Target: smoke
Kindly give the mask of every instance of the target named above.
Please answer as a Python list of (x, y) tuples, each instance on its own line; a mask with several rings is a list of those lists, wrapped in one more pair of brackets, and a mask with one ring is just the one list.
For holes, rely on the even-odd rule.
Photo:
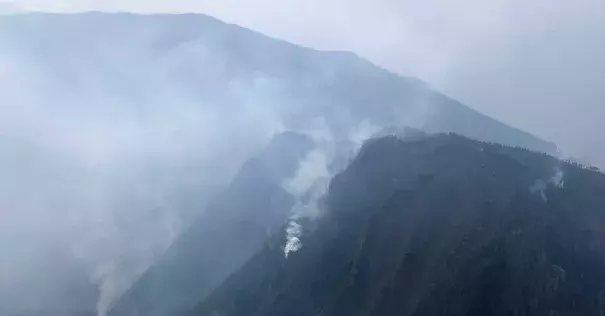
[(286, 243), (284, 249), (286, 259), (291, 252), (296, 252), (302, 248), (301, 237), (303, 232), (303, 228), (299, 221), (306, 219), (316, 219), (319, 215), (319, 199), (324, 195), (327, 190), (327, 184), (332, 175), (330, 168), (330, 164), (334, 158), (333, 143), (329, 132), (324, 134), (316, 132), (314, 139), (316, 143), (316, 148), (307, 154), (307, 155), (301, 162), (294, 176), (284, 181), (283, 188), (295, 198), (295, 204), (292, 209), (288, 225), (286, 229)]
[(565, 183), (564, 179), (565, 175), (565, 174), (561, 167), (559, 166), (558, 165), (555, 169), (555, 174), (551, 177), (550, 181), (555, 187), (559, 188), (563, 188)]
[(98, 275), (92, 280), (100, 284), (99, 288), (100, 294), (96, 304), (97, 314), (99, 316), (106, 316), (113, 299), (120, 294), (125, 286), (119, 283), (121, 279), (114, 277), (119, 274), (116, 270), (118, 269), (115, 263), (111, 262), (105, 265), (101, 264), (97, 266), (97, 271)]
[(549, 185), (555, 188), (562, 189), (564, 186), (565, 182), (564, 178), (565, 174), (563, 170), (559, 164), (554, 169), (553, 175), (548, 178), (548, 180), (536, 179), (533, 184), (529, 187), (529, 191), (533, 194), (539, 194), (539, 195), (544, 203), (548, 203), (548, 198), (546, 194)]
[(560, 0), (512, 0), (472, 1), (464, 6), (447, 0), (403, 1), (381, 0), (311, 0), (303, 1), (245, 0), (198, 1), (186, 0), (160, 1), (124, 0), (120, 1), (42, 0), (16, 0), (25, 8), (34, 10), (73, 11), (98, 10), (140, 12), (200, 12), (255, 29), (267, 34), (315, 48), (353, 51), (393, 71), (421, 78), (442, 91), (488, 115), (556, 143), (567, 153), (586, 163), (604, 165), (605, 127), (601, 122), (603, 116), (605, 49), (602, 39), (602, 30), (605, 26), (605, 3), (601, 0), (568, 1)]
[[(276, 80), (258, 75), (251, 80), (236, 77), (231, 80), (228, 93), (231, 103), (238, 104), (237, 111), (228, 108), (225, 100), (203, 100), (172, 74), (179, 61), (190, 60), (204, 47), (199, 42), (176, 48), (158, 64), (153, 50), (143, 45), (128, 53), (134, 59), (122, 61), (124, 78), (105, 77), (106, 61), (121, 55), (120, 47), (105, 46), (102, 41), (89, 55), (53, 56), (52, 50), (38, 56), (19, 53), (20, 47), (12, 47), (9, 40), (0, 42), (0, 190), (0, 313), (26, 312), (47, 306), (56, 306), (58, 314), (66, 314), (73, 304), (84, 308), (89, 297), (75, 303), (78, 296), (54, 297), (60, 285), (40, 276), (44, 274), (58, 274), (66, 269), (52, 265), (75, 265), (74, 271), (81, 268), (99, 293), (89, 292), (95, 298), (98, 315), (104, 316), (115, 301), (165, 250), (184, 227), (203, 210), (208, 200), (226, 184), (252, 152), (257, 151), (274, 135), (283, 129), (273, 96)], [(216, 57), (195, 56), (198, 63), (216, 66), (226, 62)], [(78, 51), (77, 43), (69, 43), (64, 52)], [(141, 77), (151, 77), (150, 86), (140, 86)], [(27, 297), (40, 297), (36, 305), (27, 301)], [(99, 64), (89, 64), (88, 60), (100, 60)]]
[(302, 244), (300, 238), (302, 235), (302, 226), (295, 222), (295, 219), (291, 218), (291, 220), (288, 224), (286, 231), (286, 244), (284, 248), (284, 254), (287, 259), (291, 252), (296, 252), (302, 248)]
[(547, 184), (544, 180), (540, 179), (537, 179), (530, 187), (529, 189), (532, 194), (539, 194), (539, 195), (544, 203), (547, 203), (548, 199), (545, 192), (547, 188)]
[[(44, 269), (43, 263), (55, 255), (51, 252), (42, 257), (21, 255), (17, 249), (56, 249), (83, 269), (99, 293), (94, 294), (98, 315), (104, 315), (115, 301), (167, 248), (182, 229), (203, 211), (208, 200), (225, 186), (244, 161), (266, 144), (272, 136), (286, 128), (301, 129), (315, 140), (316, 148), (300, 163), (297, 174), (283, 185), (296, 199), (287, 230), (286, 254), (300, 249), (305, 222), (321, 216), (321, 198), (326, 192), (330, 178), (344, 168), (364, 140), (378, 130), (368, 121), (360, 122), (346, 107), (332, 106), (329, 93), (317, 99), (310, 95), (301, 103), (301, 93), (320, 93), (333, 85), (348, 61), (339, 54), (325, 55), (331, 58), (338, 57), (333, 70), (328, 66), (313, 52), (303, 67), (295, 63), (299, 57), (290, 55), (292, 46), (274, 47), (287, 56), (274, 68), (263, 58), (265, 49), (275, 48), (263, 42), (249, 50), (261, 56), (242, 54), (230, 41), (241, 33), (218, 30), (198, 37), (186, 33), (198, 30), (199, 23), (212, 28), (215, 22), (201, 17), (146, 17), (123, 15), (104, 16), (92, 14), (80, 16), (26, 15), (22, 27), (0, 29), (0, 159), (0, 210), (2, 216), (0, 239), (10, 241), (10, 246), (0, 248), (1, 258), (22, 257), (22, 261), (5, 259), (0, 268), (0, 283), (15, 285), (1, 291), (20, 292), (45, 297), (48, 291), (43, 279), (33, 280), (21, 278), (22, 274), (39, 275)], [(407, 104), (396, 111), (397, 118), (420, 123), (422, 104)], [(214, 36), (227, 39), (224, 45), (214, 43)], [(74, 25), (89, 25), (92, 30), (69, 27)], [(306, 106), (313, 107), (306, 116), (300, 114)], [(287, 85), (304, 85), (302, 92)], [(321, 112), (333, 120), (316, 118)], [(12, 305), (27, 305), (15, 300)], [(317, 77), (319, 89), (313, 89)]]
[(294, 176), (283, 183), (283, 188), (294, 197), (296, 202), (291, 211), (291, 215), (286, 230), (286, 240), (284, 248), (284, 254), (287, 259), (289, 254), (300, 250), (303, 246), (301, 238), (304, 232), (303, 221), (313, 221), (321, 216), (321, 199), (327, 192), (330, 181), (334, 175), (346, 168), (347, 163), (355, 156), (365, 141), (381, 130), (366, 120), (362, 121), (358, 126), (351, 129), (344, 140), (337, 139), (324, 120), (320, 119), (314, 124), (314, 128), (306, 132), (315, 141), (315, 149), (309, 152), (305, 158), (301, 161)]
[[(208, 198), (226, 184), (245, 159), (284, 127), (282, 107), (300, 104), (283, 95), (283, 80), (263, 75), (253, 69), (248, 73), (239, 73), (239, 64), (228, 60), (229, 52), (214, 51), (201, 41), (167, 37), (161, 26), (154, 23), (136, 28), (117, 20), (115, 24), (101, 26), (112, 31), (106, 32), (84, 29), (49, 35), (42, 31), (11, 34), (11, 40), (0, 38), (0, 216), (0, 297), (6, 292), (36, 293), (48, 287), (41, 278), (27, 279), (23, 275), (39, 276), (42, 272), (52, 273), (43, 264), (60, 253), (84, 267), (88, 277), (99, 289), (97, 307), (99, 315), (103, 315), (119, 295), (162, 253), (184, 226), (203, 210)], [(325, 48), (352, 49), (403, 72), (410, 73), (406, 67), (417, 65), (416, 72), (428, 71), (437, 78), (444, 73), (442, 66), (448, 64), (451, 50), (441, 49), (440, 43), (453, 44), (438, 38), (467, 38), (453, 35), (448, 28), (438, 27), (439, 36), (427, 42), (425, 36), (429, 29), (424, 18), (402, 20), (393, 9), (371, 22), (361, 18), (374, 7), (368, 3), (354, 3), (355, 14), (336, 23), (346, 27), (335, 32), (325, 24), (335, 18), (333, 14), (316, 15), (317, 7), (305, 9), (306, 15), (287, 14), (299, 20), (321, 21), (311, 33), (307, 27), (298, 28), (299, 41)], [(368, 121), (351, 130), (347, 140), (337, 139), (324, 121), (318, 120), (306, 131), (316, 140), (317, 148), (302, 161), (297, 174), (283, 185), (296, 199), (287, 230), (286, 255), (302, 248), (303, 221), (321, 216), (321, 198), (331, 177), (342, 168), (364, 140), (377, 131)], [(479, 30), (481, 36), (470, 37), (471, 41), (493, 33), (479, 26), (492, 24), (493, 19), (472, 11), (472, 22), (463, 29)], [(87, 9), (92, 3), (63, 1), (60, 10)], [(51, 2), (23, 1), (26, 8), (52, 8)], [(229, 82), (225, 95), (214, 94), (214, 81)], [(29, 41), (41, 45), (30, 50), (10, 45)], [(275, 34), (289, 31), (269, 21), (266, 25)], [(406, 32), (403, 40), (396, 32), (402, 28), (424, 32)], [(92, 35), (99, 37), (90, 48), (83, 45)], [(250, 16), (249, 10), (239, 10), (236, 15), (242, 18)], [(421, 12), (429, 16), (433, 9), (423, 5)], [(341, 13), (343, 6), (332, 3), (329, 7)], [(209, 5), (220, 11), (223, 2)], [(39, 256), (40, 249), (62, 249), (49, 251)], [(510, 102), (506, 105), (517, 104), (525, 107), (526, 102)], [(526, 111), (509, 111), (527, 117)], [(113, 3), (94, 2), (107, 8)], [(390, 50), (394, 41), (403, 46)], [(473, 93), (482, 90), (468, 84)], [(481, 84), (491, 84), (482, 75)], [(137, 38), (135, 45), (124, 40)], [(578, 77), (557, 75), (550, 78)], [(351, 31), (349, 25), (362, 28)], [(492, 84), (494, 88), (511, 86)], [(5, 300), (19, 306), (19, 301)], [(483, 89), (490, 96), (492, 89)]]

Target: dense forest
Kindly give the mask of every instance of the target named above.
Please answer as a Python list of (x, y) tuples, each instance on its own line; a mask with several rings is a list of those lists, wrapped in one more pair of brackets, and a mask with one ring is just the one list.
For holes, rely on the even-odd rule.
[(285, 257), (283, 252), (284, 234), (275, 235), (258, 254), (188, 315), (513, 315), (602, 315), (605, 311), (605, 229), (605, 176), (595, 170), (523, 149), (479, 142), (456, 135), (442, 135), (409, 137), (385, 136), (368, 141), (347, 169), (334, 178), (322, 204), (323, 213), (319, 219), (305, 223), (299, 251)]

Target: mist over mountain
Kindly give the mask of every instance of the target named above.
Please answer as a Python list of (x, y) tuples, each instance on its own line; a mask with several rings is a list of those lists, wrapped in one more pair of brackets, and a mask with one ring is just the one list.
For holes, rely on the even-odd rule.
[(301, 236), (301, 249), (285, 258), (280, 248), (285, 236), (275, 235), (260, 252), (188, 315), (597, 315), (605, 310), (603, 298), (605, 281), (603, 247), (605, 175), (585, 167), (560, 161), (552, 157), (518, 148), (479, 142), (455, 135), (415, 136), (407, 138), (388, 136), (368, 141), (346, 170), (333, 178), (319, 220), (307, 224), (307, 233)]
[(224, 193), (218, 195), (205, 212), (182, 233), (166, 252), (133, 286), (114, 307), (109, 315), (176, 315), (191, 308), (195, 303), (202, 299), (228, 276), (246, 262), (261, 248), (268, 236), (276, 233), (285, 224), (288, 215), (287, 211), (294, 205), (294, 198), (282, 186), (282, 182), (295, 174), (297, 167), (307, 152), (313, 148), (312, 140), (302, 135), (288, 133), (279, 135), (256, 157), (251, 159), (245, 164)]
[(297, 46), (201, 15), (147, 15), (90, 13), (73, 15), (27, 14), (2, 18), (3, 55), (37, 66), (41, 75), (60, 76), (58, 83), (71, 90), (86, 92), (102, 97), (107, 95), (124, 107), (167, 107), (160, 100), (170, 104), (187, 103), (202, 107), (222, 107), (218, 112), (226, 116), (231, 111), (251, 108), (260, 112), (275, 112), (278, 120), (288, 129), (307, 128), (311, 120), (321, 116), (335, 132), (342, 132), (365, 119), (373, 123), (394, 123), (426, 128), (432, 131), (459, 132), (470, 137), (551, 152), (555, 150), (554, 146), (475, 112), (467, 107), (432, 90), (417, 79), (402, 77), (375, 66), (351, 53), (343, 52), (322, 52)]
[[(0, 239), (4, 245), (0, 250), (0, 301), (9, 313), (51, 313), (57, 301), (51, 294), (64, 293), (64, 306), (79, 306), (73, 309), (59, 309), (62, 315), (104, 314), (111, 306), (128, 311), (149, 307), (170, 290), (176, 296), (166, 299), (166, 309), (179, 310), (200, 300), (258, 249), (262, 230), (290, 232), (292, 250), (300, 236), (296, 226), (316, 216), (318, 199), (332, 174), (345, 167), (360, 141), (388, 126), (412, 126), (428, 132), (456, 132), (472, 138), (555, 154), (555, 145), (483, 115), (427, 86), (417, 79), (395, 75), (349, 52), (325, 52), (301, 47), (202, 15), (148, 15), (96, 13), (76, 14), (30, 13), (0, 16), (0, 196)], [(292, 158), (279, 154), (260, 171), (250, 166), (249, 158), (257, 157), (276, 135), (288, 130), (313, 139), (315, 149), (302, 161), (290, 186), (276, 182), (286, 176), (270, 174)], [(250, 239), (213, 235), (214, 221), (230, 227), (227, 232), (237, 231), (238, 225), (228, 216), (241, 213), (248, 217), (264, 211)], [(76, 287), (37, 276), (44, 274), (59, 274), (73, 270)], [(210, 242), (213, 238), (232, 244), (238, 255), (218, 257), (224, 248)], [(271, 187), (253, 186), (248, 169)], [(27, 293), (41, 299), (34, 305), (17, 293)], [(242, 204), (246, 200), (256, 206), (244, 213)], [(198, 264), (209, 264), (208, 271), (194, 271)], [(197, 289), (177, 298), (176, 293), (186, 293), (194, 281)], [(94, 296), (98, 296), (94, 305), (81, 309)], [(276, 206), (267, 201), (276, 195), (280, 201)], [(204, 261), (203, 256), (217, 258), (214, 263)], [(86, 299), (69, 294), (85, 292)], [(57, 259), (58, 265), (43, 264)]]

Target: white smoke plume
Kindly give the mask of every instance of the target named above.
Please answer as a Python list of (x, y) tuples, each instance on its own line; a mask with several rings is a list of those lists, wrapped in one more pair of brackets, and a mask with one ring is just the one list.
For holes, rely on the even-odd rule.
[(560, 189), (563, 188), (565, 183), (564, 178), (565, 174), (561, 167), (557, 165), (554, 170), (554, 174), (546, 181), (542, 179), (535, 180), (533, 184), (529, 187), (529, 191), (533, 194), (539, 194), (544, 203), (548, 203), (548, 198), (546, 194), (549, 185), (553, 186)]
[(545, 192), (547, 188), (547, 184), (544, 180), (538, 179), (530, 186), (529, 191), (533, 194), (539, 194), (544, 203), (547, 203), (548, 199)]
[(346, 164), (336, 164), (335, 160), (347, 161), (355, 156), (363, 143), (380, 129), (367, 121), (363, 121), (355, 128), (351, 129), (344, 142), (340, 142), (340, 146), (345, 146), (347, 150), (339, 152), (337, 148), (338, 140), (335, 139), (334, 135), (322, 120), (317, 120), (316, 128), (307, 132), (315, 142), (315, 149), (308, 153), (306, 157), (302, 160), (294, 176), (283, 183), (284, 189), (295, 197), (296, 202), (291, 211), (291, 215), (286, 230), (286, 242), (284, 248), (284, 254), (287, 259), (290, 253), (296, 252), (302, 248), (301, 236), (305, 232), (300, 220), (314, 220), (321, 216), (320, 198), (327, 193), (329, 183), (333, 175), (345, 168)]
[(555, 187), (559, 188), (563, 188), (565, 183), (564, 179), (565, 175), (564, 171), (562, 170), (560, 166), (557, 166), (555, 170), (555, 174), (551, 177), (550, 181)]
[(286, 259), (291, 252), (297, 252), (302, 246), (300, 239), (302, 235), (302, 226), (294, 221), (294, 219), (291, 219), (286, 230), (287, 235), (286, 240), (286, 244), (284, 248), (284, 252)]
[(333, 154), (329, 152), (329, 143), (320, 144), (306, 156), (300, 164), (296, 173), (291, 179), (287, 179), (283, 185), (288, 192), (293, 195), (296, 201), (294, 206), (291, 211), (291, 215), (286, 232), (286, 244), (284, 248), (284, 253), (287, 258), (290, 253), (298, 251), (302, 247), (301, 238), (303, 231), (302, 226), (298, 222), (303, 218), (313, 219), (319, 217), (319, 208), (318, 203), (319, 199), (327, 191), (327, 184), (332, 175), (329, 169), (329, 166), (333, 158)]

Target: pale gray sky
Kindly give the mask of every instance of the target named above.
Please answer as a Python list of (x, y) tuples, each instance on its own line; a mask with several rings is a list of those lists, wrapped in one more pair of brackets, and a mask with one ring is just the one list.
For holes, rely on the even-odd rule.
[(378, 64), (400, 73), (421, 78), (440, 90), (484, 113), (557, 143), (567, 153), (605, 166), (605, 28), (605, 0), (472, 0), (462, 1), (440, 0), (181, 0), (158, 1), (134, 0), (16, 0), (16, 4), (25, 9), (32, 10), (70, 12), (91, 10), (145, 12), (196, 12), (203, 13), (297, 43), (322, 49), (352, 50)]

